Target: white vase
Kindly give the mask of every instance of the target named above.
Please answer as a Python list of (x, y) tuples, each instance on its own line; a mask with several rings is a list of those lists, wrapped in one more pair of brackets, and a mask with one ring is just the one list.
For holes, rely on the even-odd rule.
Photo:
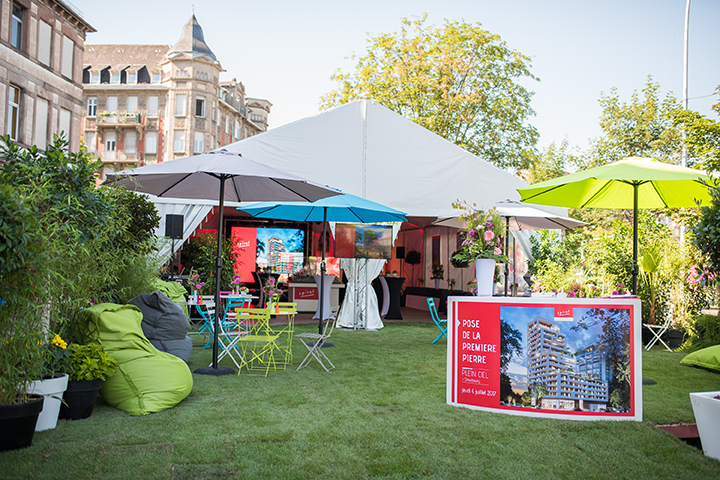
[(440, 279), (434, 279), (434, 287), (435, 289), (439, 289), (440, 287)]
[(720, 391), (706, 392), (690, 393), (690, 397), (696, 422), (702, 445), (704, 454), (709, 457), (720, 460), (720, 399), (713, 398), (720, 395)]
[(63, 394), (67, 388), (68, 380), (68, 374), (62, 374), (64, 375), (49, 379), (38, 380), (32, 381), (28, 388), (28, 393), (42, 394), (45, 398), (43, 408), (38, 418), (35, 431), (42, 431), (55, 428), (57, 424)]
[(492, 296), (494, 292), (494, 286), (495, 260), (483, 258), (475, 260), (475, 264), (477, 287), (477, 296)]

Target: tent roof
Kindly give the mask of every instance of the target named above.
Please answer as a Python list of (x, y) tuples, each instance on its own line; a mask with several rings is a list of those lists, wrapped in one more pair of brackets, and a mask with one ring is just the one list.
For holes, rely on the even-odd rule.
[(404, 212), (413, 217), (444, 217), (457, 216), (459, 212), (451, 207), (452, 202), (459, 200), (477, 204), (480, 209), (505, 199), (519, 200), (520, 196), (516, 189), (525, 186), (525, 182), (477, 157), (430, 131), (373, 101), (359, 100), (222, 147), (278, 169), (304, 177), (321, 184), (325, 184)]

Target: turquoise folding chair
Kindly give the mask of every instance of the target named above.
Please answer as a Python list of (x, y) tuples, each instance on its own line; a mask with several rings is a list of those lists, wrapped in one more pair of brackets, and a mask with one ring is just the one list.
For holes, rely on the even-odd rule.
[(447, 340), (446, 331), (447, 333), (447, 319), (440, 319), (437, 310), (434, 300), (434, 298), (430, 297), (427, 300), (428, 306), (433, 320), (441, 332), (439, 336), (431, 343), (433, 344), (437, 342), (441, 338), (444, 336)]

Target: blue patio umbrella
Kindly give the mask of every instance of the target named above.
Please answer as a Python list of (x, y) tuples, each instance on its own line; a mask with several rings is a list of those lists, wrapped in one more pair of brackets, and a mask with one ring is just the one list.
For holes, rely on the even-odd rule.
[(321, 272), (319, 333), (322, 334), (324, 291), (326, 222), (361, 223), (406, 222), (405, 213), (354, 195), (342, 194), (321, 199), (311, 203), (301, 202), (263, 202), (237, 208), (257, 218), (276, 219), (303, 222), (323, 222)]

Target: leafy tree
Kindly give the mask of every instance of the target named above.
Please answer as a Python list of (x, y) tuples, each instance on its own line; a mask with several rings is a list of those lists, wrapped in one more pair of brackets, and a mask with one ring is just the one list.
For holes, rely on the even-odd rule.
[[(685, 144), (689, 154), (697, 159), (697, 166), (710, 171), (720, 171), (720, 122), (706, 118), (706, 117), (696, 112), (687, 110), (689, 111), (676, 111), (673, 115), (675, 126), (684, 129), (687, 136), (685, 140)], [(720, 115), (720, 102), (712, 107)], [(716, 90), (720, 93), (720, 87)]]
[(521, 344), (522, 334), (519, 330), (515, 329), (507, 322), (501, 319), (500, 357), (501, 361), (500, 392), (500, 398), (505, 399), (509, 397), (517, 401), (521, 400), (520, 396), (512, 390), (511, 380), (507, 372), (508, 367), (513, 355), (521, 356), (523, 352)]
[(682, 147), (682, 130), (674, 123), (673, 116), (680, 107), (679, 102), (669, 93), (663, 101), (658, 96), (660, 87), (658, 83), (653, 82), (652, 77), (648, 76), (646, 86), (642, 89), (643, 98), (634, 90), (629, 103), (622, 102), (617, 88), (613, 87), (608, 95), (601, 93), (599, 102), (603, 110), (600, 120), (603, 136), (591, 142), (591, 149), (587, 154), (577, 158), (577, 166), (581, 169), (604, 165), (632, 156), (653, 157), (670, 163), (679, 164)]
[(578, 156), (571, 153), (567, 138), (557, 145), (553, 142), (539, 155), (534, 156), (530, 164), (526, 170), (519, 172), (519, 176), (529, 184), (532, 184), (556, 178), (565, 174), (570, 166), (578, 163), (576, 157)]
[[(217, 250), (217, 234), (207, 233), (206, 234), (198, 235), (189, 240), (183, 247), (182, 254), (183, 261), (187, 269), (188, 267), (192, 268), (195, 273), (199, 274), (201, 281), (206, 283), (206, 287), (203, 291), (203, 294), (210, 295), (214, 294), (215, 285)], [(223, 266), (221, 274), (221, 284), (224, 289), (230, 289), (230, 283), (233, 279), (234, 272), (232, 266), (235, 262), (237, 255), (233, 248), (232, 240), (229, 238), (224, 238), (222, 245), (222, 258)]]
[(531, 59), (508, 47), (500, 37), (482, 29), (481, 25), (445, 20), (443, 27), (426, 26), (427, 13), (420, 18), (412, 19), (403, 18), (401, 31), (369, 38), (365, 55), (359, 58), (354, 73), (335, 72), (331, 77), (338, 87), (321, 98), (321, 108), (329, 108), (360, 99), (374, 100), (499, 167), (519, 170), (527, 167), (538, 138), (536, 129), (525, 122), (535, 113), (530, 106), (532, 93), (518, 82), (522, 78), (538, 79), (530, 73)]
[(709, 269), (717, 276), (720, 272), (720, 181), (716, 180), (711, 184), (709, 191), (711, 198), (710, 205), (705, 205), (700, 208), (701, 215), (697, 224), (691, 228), (693, 235), (692, 239), (694, 244), (709, 260)]

